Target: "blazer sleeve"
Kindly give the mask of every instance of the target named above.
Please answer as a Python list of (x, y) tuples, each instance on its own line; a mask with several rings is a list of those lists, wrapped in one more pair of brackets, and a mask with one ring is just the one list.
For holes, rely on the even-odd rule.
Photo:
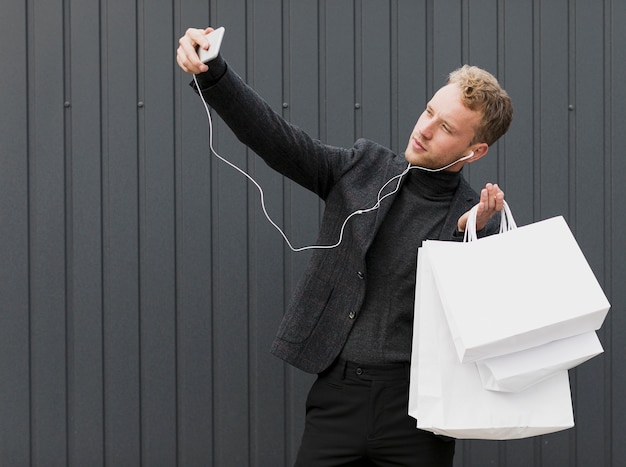
[(214, 109), (242, 143), (251, 149), (265, 161), (270, 167), (325, 199), (336, 182), (354, 163), (356, 158), (354, 149), (334, 147), (311, 137), (300, 128), (289, 123), (280, 115), (230, 68), (225, 63), (223, 72), (218, 72), (218, 78), (198, 75), (199, 90), (209, 106)]

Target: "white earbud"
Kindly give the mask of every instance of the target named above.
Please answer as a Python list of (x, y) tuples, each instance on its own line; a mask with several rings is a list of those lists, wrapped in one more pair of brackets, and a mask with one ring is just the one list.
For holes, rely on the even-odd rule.
[(474, 156), (474, 151), (471, 151), (470, 154), (469, 154), (465, 156), (460, 159), (459, 160), (459, 161), (463, 161), (469, 159)]

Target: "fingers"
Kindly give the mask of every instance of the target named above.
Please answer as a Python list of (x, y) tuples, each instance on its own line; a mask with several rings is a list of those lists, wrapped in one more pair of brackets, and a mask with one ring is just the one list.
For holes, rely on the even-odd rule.
[(485, 212), (489, 212), (492, 214), (496, 211), (502, 210), (504, 205), (504, 193), (497, 184), (487, 183), (485, 187), (481, 191), (479, 205), (480, 203), (479, 211)]
[(504, 206), (504, 193), (497, 184), (488, 183), (481, 191), (477, 214), (476, 225), (477, 230), (481, 230), (495, 213), (502, 210)]
[(199, 60), (197, 51), (197, 47), (201, 47), (207, 50), (209, 45), (205, 35), (213, 30), (212, 28), (201, 29), (189, 28), (179, 40), (179, 46), (177, 50), (176, 57), (177, 63), (184, 72), (194, 74), (204, 72), (208, 70), (208, 66)]

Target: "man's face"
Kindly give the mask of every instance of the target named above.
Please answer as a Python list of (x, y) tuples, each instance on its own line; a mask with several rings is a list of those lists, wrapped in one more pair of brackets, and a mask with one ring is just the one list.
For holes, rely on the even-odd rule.
[[(475, 130), (478, 126), (482, 117), (480, 112), (468, 109), (461, 101), (461, 89), (455, 84), (449, 84), (437, 91), (418, 120), (414, 128), (405, 153), (405, 158), (410, 164), (435, 169), (443, 167), (469, 154), (472, 150), (471, 143), (475, 135)], [(465, 162), (460, 162), (447, 169), (451, 171), (459, 171)]]

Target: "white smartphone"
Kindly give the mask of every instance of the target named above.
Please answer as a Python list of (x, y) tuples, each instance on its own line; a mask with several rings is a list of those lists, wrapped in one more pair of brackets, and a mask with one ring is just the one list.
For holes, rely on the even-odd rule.
[(198, 54), (200, 59), (203, 63), (207, 63), (216, 58), (219, 53), (221, 45), (225, 30), (224, 27), (220, 27), (205, 36), (209, 42), (209, 49), (205, 50), (202, 48), (198, 48)]

